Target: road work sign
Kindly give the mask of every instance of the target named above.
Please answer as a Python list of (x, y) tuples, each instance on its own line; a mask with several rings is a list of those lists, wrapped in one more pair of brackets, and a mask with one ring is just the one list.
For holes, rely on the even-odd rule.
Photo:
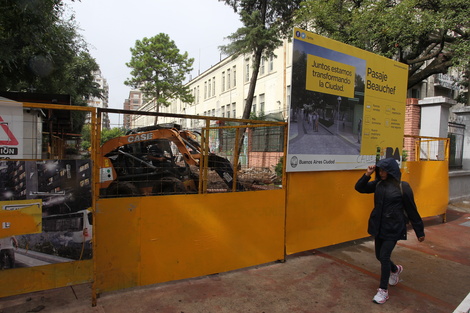
[(6, 100), (0, 100), (0, 159), (19, 159), (23, 158), (23, 108), (22, 103)]

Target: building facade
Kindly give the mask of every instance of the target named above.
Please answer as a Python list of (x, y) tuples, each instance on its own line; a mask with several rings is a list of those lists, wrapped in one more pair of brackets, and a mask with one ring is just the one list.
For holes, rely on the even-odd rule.
[[(91, 107), (102, 108), (108, 108), (109, 91), (109, 87), (106, 79), (102, 75), (101, 71), (99, 70), (94, 72), (93, 70), (94, 82), (98, 84), (100, 89), (102, 89), (102, 93), (103, 97), (102, 98), (96, 97), (92, 97), (87, 100), (87, 105)], [(110, 120), (108, 114), (104, 113), (102, 116), (102, 128), (110, 129)], [(91, 122), (88, 116), (85, 123), (89, 123)]]
[[(142, 106), (144, 101), (142, 92), (138, 90), (130, 90), (128, 99), (125, 99), (124, 104), (123, 106), (124, 110), (139, 110)], [(123, 126), (125, 129), (129, 129), (134, 127), (135, 123), (134, 121), (135, 117), (131, 115), (127, 114), (124, 114), (123, 119)]]
[[(252, 73), (252, 56), (242, 55), (236, 58), (227, 57), (188, 82), (187, 84), (195, 99), (193, 103), (184, 103), (177, 98), (169, 107), (161, 107), (158, 111), (164, 113), (174, 113), (192, 115), (234, 118), (241, 118), (243, 113)], [(277, 114), (287, 121), (291, 92), (292, 58), (292, 42), (285, 40), (283, 44), (275, 50), (276, 57), (262, 60), (252, 106), (252, 116), (260, 117), (270, 114)], [(421, 99), (431, 97), (447, 97), (452, 99), (456, 97), (460, 90), (458, 72), (452, 74), (437, 74), (430, 77), (408, 90), (408, 98)], [(130, 128), (154, 124), (154, 117), (136, 116), (126, 124)], [(191, 121), (166, 119), (162, 118), (160, 122), (177, 123), (186, 128), (198, 128), (200, 123), (196, 120)], [(155, 102), (140, 100), (138, 108), (134, 107), (130, 109), (136, 110), (156, 112)], [(137, 101), (139, 91), (133, 90), (126, 101)]]
[[(465, 106), (454, 101), (458, 94), (464, 91), (458, 82), (462, 80), (461, 73), (454, 69), (450, 69), (448, 74), (436, 74), (431, 76), (409, 89), (407, 93), (405, 124), (405, 134), (417, 136), (436, 136), (426, 130), (436, 128), (436, 122), (423, 117), (423, 111), (432, 111), (437, 107), (435, 103), (443, 99), (451, 112), (445, 120), (439, 121), (440, 137), (451, 137), (451, 157), (450, 166), (451, 170), (469, 171), (470, 165), (470, 143), (467, 138), (470, 127), (470, 111)], [(169, 107), (159, 108), (159, 112), (204, 116), (235, 118), (241, 118), (247, 97), (252, 71), (252, 57), (243, 55), (236, 58), (228, 57), (218, 63), (187, 83), (194, 97), (194, 103), (184, 103), (176, 99)], [(286, 42), (274, 52), (277, 57), (267, 60), (263, 60), (260, 69), (253, 102), (252, 114), (258, 117), (270, 114), (277, 114), (287, 121), (289, 117), (289, 107), (291, 95), (292, 57), (292, 43)], [(198, 129), (203, 125), (201, 120), (160, 118), (159, 123), (177, 123), (188, 129)], [(153, 117), (134, 115), (128, 124), (129, 128), (152, 125), (155, 121)], [(141, 106), (132, 108), (142, 111), (156, 111), (155, 104), (151, 101), (141, 101)], [(414, 147), (410, 138), (405, 138), (405, 148), (410, 156), (414, 153)], [(464, 184), (458, 183), (463, 186), (470, 186), (470, 172)]]
[[(236, 58), (228, 57), (190, 81), (187, 84), (195, 99), (193, 103), (184, 103), (177, 99), (168, 107), (160, 107), (158, 112), (167, 113), (177, 113), (181, 114), (233, 118), (241, 118), (248, 93), (251, 76), (253, 72), (252, 67), (252, 56), (240, 56)], [(290, 99), (290, 92), (292, 53), (292, 44), (286, 42), (274, 52), (277, 57), (262, 60), (252, 106), (252, 116), (259, 117), (279, 112), (286, 121), (288, 115), (288, 106)], [(159, 122), (182, 124), (183, 128), (198, 128), (200, 123), (198, 120), (181, 120), (163, 119)], [(133, 119), (129, 126), (134, 127), (149, 125), (154, 123), (154, 118), (142, 116)], [(156, 111), (155, 104), (152, 100), (144, 103), (138, 108), (142, 111)]]

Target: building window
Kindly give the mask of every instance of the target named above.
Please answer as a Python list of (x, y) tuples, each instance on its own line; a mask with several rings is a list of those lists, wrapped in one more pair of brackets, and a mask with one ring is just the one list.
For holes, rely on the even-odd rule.
[(222, 92), (226, 91), (225, 90), (225, 72), (222, 72), (222, 80), (221, 84), (222, 88)]
[(199, 94), (200, 96), (199, 90), (200, 92), (199, 86), (197, 86), (197, 98), (196, 96), (197, 101), (195, 102), (199, 103)]
[(215, 85), (216, 81), (215, 83), (215, 78), (214, 76), (212, 81), (213, 81), (212, 95), (215, 96), (215, 87), (216, 89)]
[(233, 87), (236, 87), (236, 66), (233, 66)]
[(223, 106), (221, 106), (221, 117), (225, 117), (225, 107)]
[(415, 88), (411, 89), (411, 98), (421, 99), (420, 98), (420, 90), (418, 89), (413, 89)]
[(264, 75), (265, 71), (265, 60), (263, 57), (261, 60), (260, 71), (260, 75)]
[(260, 114), (263, 115), (264, 115), (265, 111), (264, 112), (265, 104), (265, 94), (260, 94), (259, 98), (260, 110)]
[(230, 89), (231, 87), (231, 70), (229, 69), (227, 69), (227, 89)]
[(80, 166), (79, 171), (80, 172), (84, 171), (88, 169), (89, 169), (89, 163), (85, 163), (84, 165)]
[(257, 98), (255, 95), (253, 98), (251, 112), (255, 114), (255, 116), (257, 112), (256, 110)]
[(271, 56), (269, 62), (269, 72), (273, 71), (274, 67), (274, 58), (275, 57)]
[(211, 95), (211, 86), (212, 84), (211, 79), (209, 79), (208, 84), (208, 97), (212, 96)]
[(207, 99), (207, 80), (204, 84), (204, 99)]
[(249, 58), (248, 58), (244, 61), (246, 62), (245, 69), (245, 82), (248, 82), (249, 80), (250, 73), (250, 69)]

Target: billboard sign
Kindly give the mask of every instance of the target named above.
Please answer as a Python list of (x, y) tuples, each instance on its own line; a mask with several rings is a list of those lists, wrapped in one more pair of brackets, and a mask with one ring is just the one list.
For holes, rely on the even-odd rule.
[(312, 171), (341, 170), (365, 168), (375, 162), (378, 153), (382, 157), (394, 157), (399, 161), (403, 144), (405, 110), (408, 70), (406, 65), (372, 53), (296, 28), (294, 30), (292, 72), (287, 171), (291, 172)]

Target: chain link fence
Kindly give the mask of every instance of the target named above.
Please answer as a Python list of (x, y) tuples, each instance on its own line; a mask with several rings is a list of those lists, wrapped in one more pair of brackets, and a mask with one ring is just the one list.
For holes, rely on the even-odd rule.
[[(241, 120), (227, 118), (205, 117), (145, 112), (100, 109), (99, 114), (107, 114), (110, 121), (118, 121), (111, 124), (111, 130), (101, 130), (101, 145), (97, 159), (100, 166), (100, 197), (210, 193), (265, 190), (282, 188), (283, 170), (283, 158), (285, 150), (286, 123), (265, 121)], [(107, 131), (117, 136), (105, 138)]]

